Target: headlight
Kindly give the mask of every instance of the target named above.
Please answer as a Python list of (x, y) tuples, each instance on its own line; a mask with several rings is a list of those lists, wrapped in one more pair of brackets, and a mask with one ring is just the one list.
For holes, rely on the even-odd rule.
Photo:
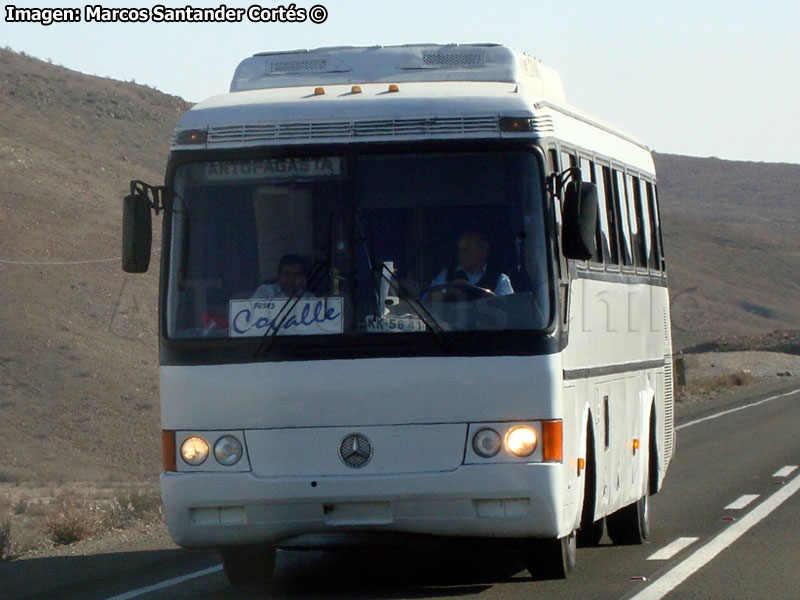
[(209, 444), (203, 438), (196, 436), (192, 436), (184, 440), (181, 446), (180, 453), (183, 460), (188, 464), (194, 466), (200, 465), (207, 459), (209, 452)]
[(475, 453), (484, 458), (490, 458), (496, 455), (499, 451), (502, 445), (501, 437), (494, 429), (485, 428), (478, 431), (474, 436), (472, 442), (472, 446)]
[(214, 450), (214, 454), (217, 461), (224, 466), (230, 466), (235, 464), (241, 459), (243, 452), (242, 444), (234, 436), (223, 436), (215, 443)]
[(529, 427), (523, 426), (515, 427), (508, 431), (505, 438), (505, 447), (511, 453), (519, 457), (526, 457), (531, 455), (535, 451), (538, 441), (537, 436), (535, 431)]

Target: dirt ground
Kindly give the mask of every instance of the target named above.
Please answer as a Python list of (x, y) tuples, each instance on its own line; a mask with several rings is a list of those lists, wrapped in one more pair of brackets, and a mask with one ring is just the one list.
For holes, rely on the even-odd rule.
[(744, 351), (715, 352), (685, 355), (687, 374), (690, 381), (711, 377), (718, 375), (743, 371), (758, 379), (788, 378), (800, 376), (800, 355), (795, 355), (776, 352)]
[(681, 355), (677, 355), (676, 372), (682, 359), (684, 365), (686, 382), (681, 386), (680, 377), (676, 377), (676, 397), (678, 405), (702, 403), (716, 398), (738, 388), (746, 389), (760, 387), (800, 385), (800, 355), (763, 351), (733, 351), (731, 352), (711, 352)]

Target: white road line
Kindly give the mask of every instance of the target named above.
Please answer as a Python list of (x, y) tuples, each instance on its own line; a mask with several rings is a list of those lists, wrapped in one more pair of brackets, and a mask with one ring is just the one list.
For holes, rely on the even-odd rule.
[(756, 494), (751, 494), (749, 495), (744, 495), (739, 498), (725, 507), (725, 510), (738, 510), (743, 509), (760, 496)]
[(790, 476), (794, 471), (798, 469), (798, 466), (794, 465), (789, 465), (783, 467), (773, 474), (773, 477), (779, 477), (784, 478)]
[(785, 393), (769, 397), (753, 403), (727, 410), (711, 415), (681, 424), (675, 428), (676, 431), (685, 428), (689, 427), (702, 422), (715, 419), (726, 415), (757, 406), (784, 397), (799, 393), (800, 389), (798, 389)]
[(676, 566), (635, 595), (631, 600), (659, 600), (668, 594), (688, 578), (712, 560), (720, 553), (776, 509), (800, 489), (800, 475), (782, 487), (753, 509), (738, 521), (729, 526), (709, 542), (705, 544)]
[(650, 556), (647, 560), (668, 560), (693, 543), (700, 538), (695, 537), (685, 537), (677, 539), (673, 542)]
[(162, 589), (176, 585), (194, 579), (215, 573), (222, 570), (222, 565), (217, 565), (212, 567), (199, 571), (160, 582), (156, 584), (120, 594), (107, 599), (108, 600), (128, 600), (134, 598)]

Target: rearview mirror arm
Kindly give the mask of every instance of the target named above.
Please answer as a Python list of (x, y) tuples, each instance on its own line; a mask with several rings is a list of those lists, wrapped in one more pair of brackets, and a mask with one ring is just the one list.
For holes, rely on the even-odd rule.
[(582, 179), (582, 175), (579, 167), (570, 167), (559, 173), (554, 172), (548, 176), (547, 185), (548, 191), (552, 198), (561, 197), (565, 186), (571, 180), (581, 183)]
[(130, 183), (130, 194), (142, 196), (147, 198), (152, 209), (156, 215), (159, 215), (161, 210), (165, 209), (163, 199), (165, 190), (165, 186), (153, 186), (145, 182), (138, 180), (132, 180)]

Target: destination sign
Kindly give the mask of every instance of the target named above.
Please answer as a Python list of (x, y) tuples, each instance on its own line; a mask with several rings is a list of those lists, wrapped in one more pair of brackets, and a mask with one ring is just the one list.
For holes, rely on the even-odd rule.
[(342, 176), (342, 162), (340, 157), (305, 157), (301, 158), (285, 158), (211, 162), (203, 163), (200, 173), (194, 172), (206, 181), (222, 181), (259, 179), (309, 179), (335, 177)]

